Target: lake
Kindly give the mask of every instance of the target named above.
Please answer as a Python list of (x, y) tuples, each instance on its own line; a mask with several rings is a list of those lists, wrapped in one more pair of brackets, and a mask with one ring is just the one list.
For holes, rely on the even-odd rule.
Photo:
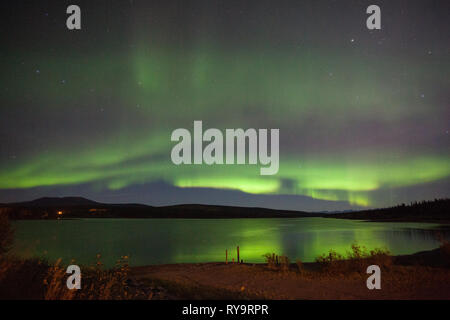
[(369, 249), (380, 247), (387, 248), (394, 254), (409, 254), (438, 247), (439, 243), (435, 236), (440, 225), (427, 223), (405, 223), (369, 222), (350, 220), (318, 218), (274, 219), (88, 219), (66, 220), (24, 220), (13, 222), (16, 229), (13, 253), (23, 257), (41, 256), (53, 261), (61, 257), (64, 262), (69, 262), (73, 259), (79, 264), (91, 264), (95, 262), (97, 254), (101, 254), (103, 263), (110, 267), (122, 256), (128, 256), (130, 265), (137, 266), (155, 264), (212, 262), (225, 261), (225, 249), (229, 250), (229, 260), (236, 257), (236, 246), (240, 246), (240, 257), (246, 262), (264, 262), (263, 254), (272, 252), (286, 255), (293, 261), (300, 259), (305, 262), (314, 261), (315, 257), (332, 249), (344, 254), (355, 241)]

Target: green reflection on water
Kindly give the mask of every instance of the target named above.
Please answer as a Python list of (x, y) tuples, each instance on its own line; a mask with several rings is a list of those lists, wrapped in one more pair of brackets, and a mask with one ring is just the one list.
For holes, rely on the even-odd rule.
[(381, 223), (319, 218), (303, 218), (299, 219), (218, 219), (214, 220), (196, 219), (91, 219), (44, 221), (15, 221), (16, 233), (16, 241), (13, 252), (23, 257), (42, 256), (52, 261), (61, 257), (65, 263), (75, 259), (76, 263), (85, 264), (93, 263), (98, 252), (102, 255), (102, 263), (111, 267), (119, 257), (125, 255), (130, 256), (130, 265), (225, 261), (225, 249), (229, 249), (229, 260), (236, 257), (236, 246), (240, 245), (240, 257), (246, 262), (264, 262), (263, 254), (270, 253), (285, 254), (292, 260), (313, 261), (315, 257), (332, 249), (344, 254), (355, 241), (369, 249), (380, 247), (388, 248), (393, 254), (407, 254), (435, 248), (439, 245), (433, 234), (433, 229), (440, 225), (421, 223)]

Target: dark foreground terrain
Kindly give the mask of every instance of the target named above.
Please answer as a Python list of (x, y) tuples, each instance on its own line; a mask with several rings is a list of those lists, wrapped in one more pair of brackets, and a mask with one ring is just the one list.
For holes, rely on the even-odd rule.
[[(100, 262), (93, 267), (83, 267), (82, 290), (68, 290), (65, 285), (67, 276), (64, 267), (57, 264), (49, 265), (45, 262), (36, 260), (15, 260), (11, 258), (0, 261), (0, 299), (148, 299), (153, 300), (198, 299), (218, 300), (225, 299), (406, 299), (450, 299), (450, 245), (444, 242), (439, 249), (406, 256), (389, 256), (386, 252), (380, 251), (363, 252), (359, 246), (352, 246), (352, 252), (346, 257), (340, 257), (331, 252), (320, 257), (313, 263), (290, 263), (286, 257), (277, 257), (276, 262), (268, 260), (267, 264), (224, 263), (175, 264), (135, 267), (129, 268), (126, 263), (126, 257), (122, 257), (115, 269), (103, 270)], [(366, 285), (367, 278), (366, 267), (375, 263), (381, 267), (381, 290), (369, 290)]]
[[(358, 259), (359, 246), (344, 260), (329, 261), (327, 255), (313, 263), (277, 264), (236, 264), (214, 263), (165, 265), (131, 268), (132, 285), (139, 287), (149, 286), (156, 289), (153, 294), (154, 299), (290, 299), (296, 300), (313, 299), (387, 299), (391, 300), (407, 299), (450, 299), (450, 265), (448, 243), (435, 250), (404, 256), (388, 256), (383, 253), (370, 253), (366, 258)], [(369, 290), (366, 284), (367, 278), (366, 267), (374, 263), (381, 267), (381, 290)]]

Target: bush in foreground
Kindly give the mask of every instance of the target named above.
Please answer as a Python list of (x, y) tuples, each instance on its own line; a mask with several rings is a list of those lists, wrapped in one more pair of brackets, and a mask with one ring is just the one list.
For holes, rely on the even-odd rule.
[(351, 250), (345, 255), (340, 254), (335, 251), (331, 250), (326, 254), (324, 254), (316, 258), (316, 262), (318, 263), (323, 271), (337, 273), (364, 272), (369, 265), (377, 265), (383, 268), (386, 268), (392, 265), (392, 258), (389, 251), (386, 249), (377, 248), (372, 250), (367, 250), (363, 245), (362, 247), (355, 243), (351, 245)]
[(13, 241), (13, 230), (7, 215), (5, 214), (1, 214), (0, 212), (0, 256), (4, 255), (11, 248)]
[(66, 268), (59, 259), (55, 264), (50, 265), (45, 261), (37, 259), (28, 259), (26, 260), (8, 257), (0, 261), (0, 299), (29, 299), (62, 300), (104, 300), (147, 299), (152, 298), (148, 294), (135, 287), (129, 287), (128, 282), (129, 267), (127, 257), (122, 257), (114, 268), (110, 269), (104, 269), (100, 261), (100, 256), (97, 256), (98, 260), (95, 266), (82, 266), (81, 286), (81, 290), (69, 290), (65, 284), (69, 275), (66, 272)]

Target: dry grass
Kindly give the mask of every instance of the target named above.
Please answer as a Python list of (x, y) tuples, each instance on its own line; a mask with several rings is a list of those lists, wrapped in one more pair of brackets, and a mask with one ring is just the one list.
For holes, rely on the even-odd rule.
[(278, 256), (274, 253), (268, 253), (262, 256), (265, 258), (267, 265), (269, 269), (276, 269), (278, 264)]
[(43, 281), (44, 288), (44, 300), (73, 300), (76, 294), (76, 290), (69, 290), (66, 285), (66, 273), (65, 269), (60, 265), (62, 260), (58, 260), (55, 265), (49, 266), (46, 276)]
[(288, 271), (290, 267), (290, 262), (288, 257), (284, 255), (278, 255), (274, 253), (268, 253), (264, 255), (263, 255), (269, 268), (270, 269), (284, 271)]
[(283, 255), (279, 257), (280, 269), (285, 272), (289, 271), (290, 266), (290, 262), (288, 257)]
[(92, 300), (117, 300), (140, 299), (152, 299), (152, 294), (148, 295), (136, 288), (132, 288), (128, 285), (129, 271), (128, 256), (123, 256), (118, 260), (115, 267), (111, 269), (104, 269), (100, 259), (101, 255), (97, 255), (97, 261), (94, 266), (82, 267), (82, 288), (79, 290), (68, 290), (66, 286), (67, 275), (65, 272), (66, 269), (57, 263), (50, 268), (44, 283), (46, 287), (45, 296), (47, 300), (62, 299), (73, 300), (71, 299)]
[(442, 238), (440, 241), (441, 241), (440, 249), (441, 255), (441, 257), (446, 266), (450, 266), (450, 242)]
[[(372, 250), (367, 250), (364, 246), (360, 246), (356, 243), (351, 245), (351, 249), (344, 255), (332, 250), (325, 254), (318, 256), (315, 262), (318, 264), (320, 273), (327, 273), (340, 274), (357, 272), (361, 273), (365, 273), (366, 269), (369, 265), (379, 265), (380, 267), (385, 269), (392, 265), (392, 258), (389, 251), (386, 249), (377, 248)], [(272, 270), (283, 271), (288, 271), (292, 268), (288, 257), (283, 255), (280, 256), (274, 253), (269, 253), (264, 255), (268, 268)], [(301, 260), (296, 260), (297, 271), (306, 275), (307, 273)]]
[(11, 248), (13, 241), (14, 230), (13, 229), (6, 214), (0, 214), (0, 257), (6, 253)]
[(0, 261), (0, 299), (44, 299), (44, 288), (43, 283), (47, 271), (49, 267), (45, 261), (37, 259), (29, 259), (25, 260), (12, 257), (3, 257)]
[(389, 268), (392, 264), (392, 258), (389, 251), (386, 249), (378, 248), (371, 250), (367, 250), (364, 246), (360, 246), (355, 243), (351, 245), (351, 250), (345, 255), (340, 254), (335, 251), (331, 250), (326, 254), (324, 254), (316, 258), (316, 262), (319, 264), (322, 271), (330, 273), (339, 274), (357, 272), (365, 272), (367, 267), (370, 265), (377, 265), (384, 269)]
[(138, 288), (128, 286), (128, 278), (129, 269), (127, 257), (123, 257), (117, 261), (116, 267), (109, 269), (104, 269), (100, 259), (100, 255), (97, 256), (97, 263), (93, 266), (81, 266), (81, 290), (67, 288), (66, 283), (67, 279), (70, 275), (66, 273), (67, 266), (63, 265), (59, 259), (55, 264), (50, 265), (43, 261), (36, 259), (23, 260), (9, 257), (0, 261), (0, 299), (34, 299), (57, 300), (114, 300), (137, 299), (148, 299), (152, 298), (151, 294), (147, 294)]
[(296, 263), (298, 270), (299, 273), (302, 273), (304, 270), (303, 262), (299, 259), (298, 260), (297, 258)]

